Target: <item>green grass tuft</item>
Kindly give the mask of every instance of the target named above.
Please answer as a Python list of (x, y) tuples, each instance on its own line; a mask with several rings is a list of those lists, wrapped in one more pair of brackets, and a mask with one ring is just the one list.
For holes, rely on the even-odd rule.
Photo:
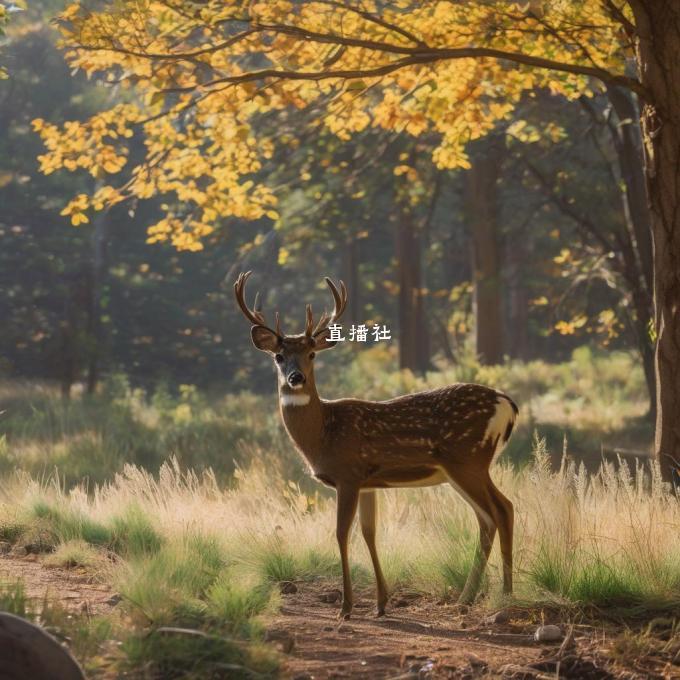
[(133, 557), (156, 554), (163, 546), (163, 539), (144, 512), (138, 507), (133, 505), (127, 508), (124, 514), (113, 518), (110, 531), (111, 535), (110, 546), (113, 551), (127, 557)]

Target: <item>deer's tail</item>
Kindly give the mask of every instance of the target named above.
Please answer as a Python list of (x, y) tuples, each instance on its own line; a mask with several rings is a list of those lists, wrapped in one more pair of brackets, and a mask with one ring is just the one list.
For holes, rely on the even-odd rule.
[(519, 413), (519, 409), (513, 400), (502, 392), (498, 392), (496, 408), (487, 425), (484, 440), (493, 442), (494, 448), (494, 458), (500, 454), (509, 440)]

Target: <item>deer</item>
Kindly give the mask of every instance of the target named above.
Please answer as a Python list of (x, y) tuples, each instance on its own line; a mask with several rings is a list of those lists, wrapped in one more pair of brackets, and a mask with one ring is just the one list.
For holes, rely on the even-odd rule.
[(343, 597), (339, 618), (349, 619), (354, 605), (347, 546), (357, 509), (362, 533), (372, 561), (377, 590), (377, 616), (384, 616), (389, 595), (376, 548), (377, 490), (386, 488), (421, 487), (448, 483), (472, 506), (479, 525), (479, 539), (472, 567), (458, 601), (469, 605), (477, 595), (496, 533), (499, 537), (503, 572), (503, 592), (512, 594), (513, 531), (514, 511), (512, 502), (493, 484), (489, 470), (492, 462), (507, 444), (520, 411), (512, 399), (501, 391), (478, 384), (459, 383), (378, 402), (352, 398), (329, 400), (320, 398), (315, 384), (314, 363), (315, 355), (336, 345), (331, 328), (341, 317), (347, 305), (347, 289), (341, 280), (339, 289), (329, 277), (324, 278), (335, 303), (332, 313), (323, 312), (315, 325), (311, 305), (306, 305), (305, 332), (292, 335), (282, 332), (278, 311), (275, 315), (275, 328), (268, 326), (256, 298), (252, 309), (245, 301), (245, 284), (252, 272), (241, 273), (234, 284), (235, 300), (250, 324), (253, 346), (273, 358), (278, 377), (278, 403), (283, 424), (292, 442), (305, 459), (314, 478), (335, 489), (337, 502), (336, 533), (342, 569)]

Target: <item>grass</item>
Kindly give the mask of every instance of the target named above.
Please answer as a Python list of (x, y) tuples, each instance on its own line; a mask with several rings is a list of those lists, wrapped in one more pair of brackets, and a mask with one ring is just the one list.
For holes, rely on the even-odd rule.
[[(27, 490), (26, 477), (19, 475), (4, 481), (1, 511), (20, 512), (57, 539), (58, 550), (50, 559), (60, 562), (88, 563), (103, 547), (122, 556), (112, 567), (114, 583), (125, 598), (129, 613), (142, 627), (183, 626), (224, 630), (249, 638), (257, 628), (248, 623), (266, 609), (276, 582), (340, 575), (334, 536), (334, 502), (308, 494), (268, 464), (255, 460), (249, 469), (241, 470), (234, 485), (224, 489), (211, 474), (183, 473), (176, 461), (163, 465), (158, 477), (131, 465), (112, 483), (95, 489), (89, 495), (78, 489), (67, 491), (58, 484), (41, 484)], [(499, 485), (516, 505), (516, 596), (523, 601), (631, 609), (675, 607), (680, 603), (680, 505), (652, 468), (604, 465), (595, 477), (566, 458), (560, 470), (551, 472), (544, 441), (536, 440), (533, 464), (517, 472), (502, 462), (493, 471)], [(474, 515), (452, 489), (442, 486), (435, 489), (387, 491), (382, 494), (380, 550), (390, 584), (438, 594), (459, 591), (470, 567), (477, 539)], [(354, 534), (351, 556), (359, 579), (370, 583), (371, 563), (358, 531)], [(488, 573), (488, 596), (499, 598), (501, 564), (495, 549)]]

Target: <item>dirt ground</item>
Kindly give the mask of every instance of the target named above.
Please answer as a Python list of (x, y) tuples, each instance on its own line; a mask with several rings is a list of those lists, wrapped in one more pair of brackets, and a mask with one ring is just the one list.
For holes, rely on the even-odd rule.
[[(283, 677), (299, 680), (342, 678), (438, 679), (507, 678), (516, 680), (553, 679), (594, 680), (680, 679), (680, 649), (664, 644), (663, 633), (642, 645), (632, 633), (634, 627), (618, 623), (572, 622), (557, 609), (514, 607), (494, 612), (480, 606), (467, 608), (411, 592), (394, 593), (386, 617), (376, 618), (373, 614), (373, 593), (368, 590), (360, 590), (351, 620), (339, 622), (340, 594), (334, 583), (320, 581), (282, 584), (281, 609), (267, 623), (266, 639), (281, 651)], [(93, 581), (84, 570), (46, 567), (39, 556), (0, 555), (0, 581), (23, 580), (28, 597), (57, 601), (71, 612), (86, 616), (111, 612), (120, 599), (108, 586)], [(539, 643), (534, 640), (535, 629), (544, 624), (558, 624), (563, 635), (559, 641)]]
[(65, 609), (75, 614), (94, 615), (104, 615), (110, 612), (120, 599), (108, 585), (96, 582), (85, 569), (78, 567), (67, 569), (59, 567), (49, 567), (44, 565), (42, 555), (32, 554), (20, 557), (6, 554), (0, 556), (0, 582), (11, 583), (22, 580), (27, 597), (37, 601), (47, 600), (57, 602)]
[[(287, 653), (284, 668), (285, 676), (301, 680), (344, 678), (441, 678), (462, 679), (483, 678), (544, 679), (565, 678), (584, 680), (663, 678), (680, 678), (680, 653), (674, 664), (662, 656), (651, 655), (639, 658), (625, 650), (616, 651), (618, 638), (625, 633), (621, 625), (574, 624), (562, 618), (557, 610), (511, 608), (494, 612), (478, 607), (462, 607), (413, 593), (394, 593), (386, 618), (376, 618), (373, 614), (372, 592), (362, 592), (351, 619), (340, 624), (337, 619), (340, 603), (322, 602), (333, 598), (333, 590), (320, 584), (300, 583), (296, 593), (284, 595), (280, 613), (272, 623), (269, 635)], [(549, 643), (535, 642), (534, 634), (540, 625), (558, 624), (563, 634), (562, 640)]]

